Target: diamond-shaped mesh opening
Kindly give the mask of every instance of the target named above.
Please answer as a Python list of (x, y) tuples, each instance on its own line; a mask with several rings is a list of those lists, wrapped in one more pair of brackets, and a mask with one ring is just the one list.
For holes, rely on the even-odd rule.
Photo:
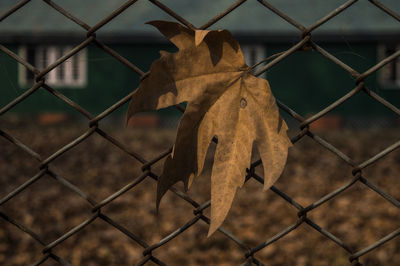
[[(8, 201), (1, 206), (1, 211), (8, 215), (17, 221), (29, 228), (42, 238), (42, 240), (48, 242), (52, 241), (73, 227), (79, 224), (90, 216), (90, 205), (75, 193), (49, 176), (45, 175), (37, 181)], [(62, 195), (57, 197), (54, 195)], [(44, 224), (48, 226), (41, 226)]]
[[(1, 22), (1, 26), (8, 30), (12, 30), (16, 29), (14, 25), (20, 25), (17, 27), (17, 31), (23, 34), (24, 33), (35, 31), (41, 32), (45, 32), (46, 30), (53, 29), (51, 23), (55, 23), (58, 29), (65, 29), (71, 31), (75, 31), (79, 30), (79, 26), (71, 21), (67, 20), (58, 12), (52, 8), (43, 1), (19, 1), (22, 2), (27, 2), (27, 4), (22, 7), (13, 14), (12, 14), (5, 20)], [(20, 24), (20, 19), (25, 16), (29, 16), (25, 18), (29, 23)], [(0, 9), (1, 13), (8, 11), (9, 9), (4, 8)], [(14, 0), (13, 5), (17, 4)], [(47, 14), (44, 16), (40, 14)], [(32, 12), (33, 9), (36, 12)]]
[[(52, 168), (61, 175), (66, 177), (77, 186), (83, 190), (95, 199), (100, 200), (119, 190), (121, 184), (127, 184), (141, 175), (141, 165), (138, 161), (119, 149), (109, 142), (95, 133), (85, 141), (79, 144), (75, 147), (62, 155), (52, 163)], [(98, 154), (97, 156), (87, 152), (88, 148)]]
[[(107, 35), (111, 35), (117, 31), (120, 33), (123, 33), (123, 31), (128, 32), (132, 29), (139, 32), (144, 33), (151, 31), (157, 31), (151, 26), (144, 23), (154, 20), (170, 20), (171, 16), (166, 13), (153, 4), (149, 1), (138, 1), (130, 7), (111, 21), (102, 27), (98, 32), (100, 38), (107, 38)], [(104, 10), (113, 10), (117, 8), (126, 2), (122, 0), (120, 1), (113, 1), (113, 3), (106, 4), (114, 7), (109, 9), (103, 8), (99, 8), (100, 12), (104, 12)], [(96, 23), (106, 16), (97, 16), (98, 20)], [(135, 42), (141, 42), (141, 39), (136, 39)], [(83, 19), (87, 16), (82, 14), (81, 18)], [(106, 40), (112, 41), (112, 39), (108, 39)], [(61, 2), (60, 5), (64, 5)], [(93, 23), (89, 25), (96, 24)]]
[(363, 256), (363, 262), (365, 262), (365, 265), (378, 265), (380, 264), (395, 265), (400, 258), (400, 256), (398, 252), (397, 252), (400, 248), (400, 246), (399, 241), (391, 241), (384, 244), (380, 247), (374, 252), (373, 253), (369, 253)]
[(40, 259), (41, 255), (42, 246), (36, 241), (31, 237), (20, 230), (15, 226), (7, 221), (2, 217), (0, 219), (0, 238), (1, 242), (0, 247), (0, 261), (3, 265), (7, 265), (12, 257), (16, 259), (13, 259), (13, 263), (18, 265), (29, 264), (35, 261)]
[(65, 258), (74, 265), (83, 265), (92, 263), (94, 261), (101, 265), (119, 265), (129, 263), (134, 264), (141, 256), (142, 247), (117, 229), (100, 218), (98, 218), (88, 225), (82, 230), (59, 244), (54, 250), (54, 252)]
[[(281, 265), (287, 263), (295, 265), (307, 265), (311, 264), (322, 265), (347, 265), (348, 261), (347, 257), (348, 253), (331, 241), (304, 223), (294, 231), (280, 239), (276, 242), (270, 245), (256, 253), (256, 257), (262, 261), (267, 265)], [(294, 254), (301, 254), (298, 256), (294, 256)], [(276, 256), (277, 252), (281, 256)], [(309, 243), (311, 244), (305, 244), (305, 242)]]
[[(396, 207), (392, 205), (384, 199), (364, 185), (360, 183), (356, 184), (322, 206), (314, 210), (309, 213), (309, 218), (322, 227), (345, 242), (354, 250), (358, 250), (375, 242), (395, 230), (397, 226), (396, 222), (400, 217)], [(335, 210), (335, 216), (327, 216), (333, 210)], [(364, 232), (361, 234), (354, 234), (354, 232)]]
[[(293, 109), (305, 116), (316, 113), (333, 103), (354, 88), (354, 81), (348, 73), (327, 59), (315, 52), (311, 51), (296, 53), (290, 56), (285, 60), (279, 63), (267, 73), (267, 79), (269, 79), (271, 85), (271, 89), (276, 97)], [(292, 96), (291, 91), (296, 90), (302, 95), (307, 98), (307, 103), (302, 102)], [(278, 52), (279, 45), (271, 45), (270, 53)], [(290, 80), (285, 76), (276, 74), (281, 73), (290, 73)], [(281, 86), (276, 86), (277, 83)]]
[(396, 182), (397, 174), (399, 170), (400, 166), (399, 161), (400, 163), (400, 152), (396, 151), (386, 156), (384, 160), (380, 160), (363, 170), (366, 177), (377, 186), (390, 195), (399, 201), (400, 201), (400, 191), (390, 184)]
[[(12, 136), (24, 145), (27, 145), (32, 151), (37, 153), (44, 159), (52, 154), (65, 145), (73, 141), (80, 136), (85, 133), (86, 129), (85, 125), (74, 120), (75, 116), (68, 116), (68, 114), (60, 113), (43, 113), (33, 117), (30, 119), (23, 119), (22, 121), (23, 125), (11, 126), (3, 128), (5, 133)], [(22, 153), (26, 154), (26, 152), (14, 144), (13, 145), (19, 148), (19, 153)], [(36, 161), (35, 169), (38, 170), (40, 163)], [(18, 163), (19, 157), (15, 158), (15, 162)], [(36, 157), (29, 156), (34, 159)], [(20, 172), (18, 168), (16, 172)]]
[[(276, 8), (290, 17), (295, 20), (307, 27), (313, 24), (317, 21), (337, 8), (342, 5), (350, 1), (342, 0), (335, 0), (327, 2), (313, 2), (313, 8), (314, 6), (313, 12), (309, 12), (312, 11), (308, 9), (298, 10), (298, 12), (294, 12), (294, 9), (292, 9), (293, 2), (289, 0), (279, 1), (281, 0), (270, 0), (268, 1), (264, 1), (272, 5)], [(300, 7), (301, 7), (302, 3), (294, 3)], [(308, 15), (303, 15), (302, 12), (304, 12)], [(328, 23), (332, 23), (331, 21)]]
[[(0, 166), (0, 170), (2, 174), (2, 178), (0, 180), (0, 197), (5, 195), (27, 180), (38, 172), (37, 169), (38, 164), (37, 160), (27, 153), (22, 150), (18, 147), (12, 143), (1, 137), (0, 143), (2, 150), (0, 156), (2, 163)], [(9, 136), (5, 131), (4, 133)]]
[[(276, 182), (275, 186), (289, 195), (301, 204), (308, 205), (345, 184), (350, 181), (353, 177), (348, 173), (351, 172), (351, 167), (337, 156), (314, 142), (312, 139), (304, 138), (294, 147), (290, 151), (287, 164), (288, 164), (279, 180)], [(307, 157), (301, 156), (307, 149)], [(334, 169), (330, 171), (326, 171), (326, 169)]]

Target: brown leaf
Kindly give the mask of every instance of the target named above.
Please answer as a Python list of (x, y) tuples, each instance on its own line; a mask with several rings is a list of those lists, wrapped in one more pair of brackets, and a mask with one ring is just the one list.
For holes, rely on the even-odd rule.
[(151, 67), (149, 76), (142, 81), (139, 87), (133, 94), (127, 116), (128, 118), (140, 111), (163, 108), (184, 102), (189, 102), (179, 125), (173, 152), (166, 160), (163, 172), (159, 180), (157, 190), (157, 208), (162, 197), (170, 187), (181, 180), (187, 190), (195, 176), (199, 176), (203, 169), (206, 153), (212, 138), (217, 135), (218, 141), (211, 177), (211, 220), (209, 235), (219, 228), (227, 215), (238, 187), (243, 185), (246, 173), (246, 168), (250, 166), (252, 147), (255, 142), (260, 154), (264, 168), (264, 188), (268, 189), (279, 177), (285, 165), (288, 147), (292, 145), (286, 134), (287, 127), (280, 117), (277, 106), (267, 81), (256, 77), (250, 74), (250, 68), (246, 65), (239, 45), (227, 30), (214, 31), (192, 30), (174, 22), (154, 21), (149, 23), (157, 28), (179, 48), (178, 53), (161, 52), (161, 58), (155, 61)]

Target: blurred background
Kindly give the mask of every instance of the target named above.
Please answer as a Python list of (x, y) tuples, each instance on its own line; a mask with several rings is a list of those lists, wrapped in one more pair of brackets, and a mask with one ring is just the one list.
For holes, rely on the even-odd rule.
[[(88, 118), (45, 89), (41, 88), (0, 116), (0, 200), (37, 173), (40, 165), (33, 157), (24, 152), (6, 136), (11, 136), (46, 158), (87, 131)], [(49, 175), (45, 175), (9, 201), (0, 203), (0, 257), (0, 265), (29, 265), (41, 260), (43, 245), (13, 225), (11, 218), (35, 232), (47, 245), (92, 216), (91, 205)], [(312, 31), (312, 40), (327, 52), (361, 74), (400, 49), (400, 22), (368, 1), (356, 1), (353, 5)], [(46, 84), (96, 116), (126, 96), (140, 84), (140, 76), (97, 45), (92, 43), (46, 74)], [(311, 130), (358, 164), (367, 160), (400, 140), (400, 116), (365, 93), (360, 92), (310, 125)], [(355, 78), (340, 66), (312, 49), (305, 49), (292, 54), (260, 76), (267, 79), (276, 98), (305, 118), (317, 113), (356, 87)], [(0, 44), (41, 71), (88, 38), (84, 29), (61, 14), (44, 1), (32, 0), (14, 13), (0, 20)], [(353, 187), (307, 214), (313, 221), (339, 238), (355, 252), (372, 244), (400, 227), (400, 210), (358, 181)], [(141, 164), (96, 133), (52, 162), (50, 168), (99, 202), (142, 174)], [(290, 149), (287, 166), (276, 186), (305, 207), (353, 179), (351, 166), (307, 135)], [(139, 185), (104, 207), (102, 211), (149, 244), (155, 243), (193, 218), (193, 207), (168, 192), (159, 216), (155, 215), (156, 182), (148, 178)], [(146, 73), (161, 50), (177, 51), (154, 27), (144, 24), (152, 20), (175, 20), (150, 1), (139, 0), (96, 32), (96, 38)], [(287, 50), (302, 39), (301, 31), (256, 1), (245, 2), (213, 25), (210, 29), (228, 29), (240, 43), (248, 65), (253, 65), (268, 57)], [(252, 179), (239, 192), (224, 227), (251, 247), (256, 246), (297, 221), (297, 210), (272, 191), (263, 191), (262, 186)], [(97, 219), (92, 224), (54, 248), (55, 253), (73, 265), (129, 265), (137, 263), (142, 257), (143, 248), (103, 220)], [(140, 114), (133, 118), (126, 127), (124, 121), (128, 104), (124, 104), (101, 121), (100, 128), (149, 161), (172, 146), (181, 113), (174, 108)], [(154, 251), (155, 256), (169, 265), (240, 265), (244, 260), (244, 251), (219, 233), (207, 239), (208, 224), (199, 222), (168, 244)], [(285, 237), (256, 253), (256, 257), (268, 265), (348, 265), (349, 253), (309, 226), (304, 224)], [(35, 85), (35, 75), (0, 49), (0, 110)], [(347, 2), (336, 0), (325, 1), (309, 0), (271, 0), (267, 2), (306, 27)], [(397, 203), (400, 198), (399, 183), (400, 153), (396, 150), (362, 171), (363, 175), (390, 195)], [(400, 61), (398, 57), (367, 77), (365, 86), (398, 109), (400, 105)], [(196, 26), (200, 26), (236, 2), (227, 0), (209, 1), (166, 0), (161, 2)], [(122, 0), (106, 1), (86, 0), (52, 1), (92, 27), (126, 2)], [(365, 265), (398, 265), (400, 261), (400, 242), (398, 237), (359, 259)], [(202, 204), (210, 198), (209, 175), (196, 181), (188, 194)], [(289, 126), (289, 137), (297, 137), (300, 131), (300, 122), (282, 110), (282, 115)], [(0, 0), (0, 18), (17, 3), (12, 0)], [(382, 0), (383, 4), (399, 16), (400, 1)], [(161, 174), (163, 160), (151, 167), (156, 174)], [(44, 260), (43, 265), (57, 265), (56, 260)], [(213, 144), (210, 149), (209, 165), (212, 165)], [(261, 167), (257, 167), (257, 173), (262, 173)]]
[[(398, 21), (367, 1), (359, 1), (312, 32), (312, 39), (328, 52), (360, 73), (365, 71), (398, 50), (400, 34)], [(101, 112), (136, 88), (139, 83), (139, 75), (132, 75), (132, 71), (96, 45), (92, 44), (46, 75), (46, 82), (94, 114)], [(354, 79), (340, 67), (317, 52), (312, 50), (294, 54), (261, 76), (268, 79), (276, 97), (303, 116), (313, 114), (330, 104), (355, 87)], [(52, 63), (85, 39), (86, 33), (80, 26), (66, 18), (43, 1), (30, 1), (27, 5), (0, 23), (0, 41), (5, 46), (41, 70)], [(169, 15), (148, 1), (139, 1), (96, 32), (97, 38), (146, 72), (153, 61), (159, 57), (159, 50), (174, 51), (174, 47), (153, 27), (144, 23), (153, 20), (174, 20)], [(232, 32), (241, 44), (248, 65), (254, 65), (267, 57), (287, 49), (299, 41), (301, 35), (298, 29), (255, 1), (248, 1), (215, 24), (212, 29), (224, 28)], [(373, 126), (399, 126), (398, 117), (363, 93), (359, 93), (317, 122), (338, 126), (368, 127)], [(345, 2), (337, 0), (327, 1), (308, 0), (304, 1), (277, 0), (268, 2), (303, 25), (309, 26)], [(32, 86), (33, 74), (4, 53), (0, 53), (2, 87), (0, 105), (4, 105)], [(395, 105), (400, 105), (400, 74), (398, 57), (366, 79), (367, 87)], [(163, 1), (163, 3), (195, 25), (200, 25), (229, 6), (234, 1)], [(94, 25), (111, 12), (123, 4), (124, 0), (99, 2), (94, 0), (53, 1), (89, 25)], [(22, 104), (12, 109), (13, 113), (28, 114), (50, 113), (75, 114), (74, 110), (40, 89)], [(163, 118), (158, 121), (159, 126), (175, 126), (176, 122), (174, 108), (156, 113)], [(4, 13), (16, 3), (11, 0), (3, 0), (0, 4), (0, 12)], [(381, 1), (396, 12), (400, 9), (399, 1)], [(127, 111), (125, 106), (119, 109), (119, 115)]]

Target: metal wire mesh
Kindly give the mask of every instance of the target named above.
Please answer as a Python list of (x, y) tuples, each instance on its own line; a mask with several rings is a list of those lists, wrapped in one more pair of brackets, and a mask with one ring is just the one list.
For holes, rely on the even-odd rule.
[[(157, 180), (158, 176), (151, 170), (151, 166), (167, 156), (172, 149), (166, 151), (150, 161), (145, 160), (141, 155), (130, 149), (101, 128), (100, 122), (130, 100), (132, 93), (123, 98), (97, 116), (95, 116), (46, 83), (45, 75), (90, 44), (94, 44), (128, 67), (142, 79), (146, 73), (105, 44), (96, 39), (96, 31), (101, 28), (134, 4), (137, 0), (127, 1), (94, 26), (88, 25), (51, 0), (43, 1), (87, 32), (86, 39), (63, 56), (42, 70), (40, 70), (4, 46), (0, 44), (0, 50), (18, 62), (35, 75), (35, 81), (32, 87), (0, 110), (0, 117), (41, 88), (58, 98), (73, 108), (88, 120), (88, 128), (86, 132), (47, 158), (42, 156), (13, 136), (0, 129), (0, 136), (27, 153), (39, 162), (38, 173), (0, 200), (0, 206), (11, 200), (45, 175), (51, 176), (61, 184), (74, 192), (87, 201), (93, 207), (91, 217), (50, 243), (45, 242), (40, 236), (4, 212), (0, 212), (0, 217), (31, 237), (43, 246), (43, 256), (33, 265), (39, 265), (49, 260), (53, 260), (63, 265), (70, 265), (70, 263), (56, 254), (53, 250), (67, 239), (90, 225), (95, 220), (100, 219), (119, 230), (128, 237), (143, 247), (143, 257), (136, 265), (145, 265), (149, 260), (159, 265), (167, 265), (153, 254), (153, 251), (160, 248), (198, 222), (209, 224), (209, 218), (202, 212), (210, 206), (210, 201), (199, 203), (178, 189), (172, 188), (172, 192), (193, 206), (195, 216), (185, 224), (157, 243), (149, 244), (102, 212), (102, 208), (148, 178)], [(278, 104), (281, 109), (300, 122), (299, 132), (291, 139), (294, 144), (304, 137), (308, 137), (337, 156), (352, 168), (352, 179), (342, 186), (307, 206), (302, 206), (284, 192), (273, 186), (270, 189), (279, 197), (291, 204), (297, 210), (298, 220), (277, 234), (252, 247), (248, 246), (240, 239), (221, 227), (218, 231), (241, 248), (244, 256), (243, 265), (265, 265), (255, 257), (258, 252), (293, 231), (301, 225), (306, 224), (333, 242), (348, 253), (348, 259), (352, 265), (361, 265), (359, 258), (400, 235), (400, 228), (360, 250), (354, 250), (346, 243), (307, 217), (307, 213), (333, 199), (357, 183), (365, 185), (395, 207), (400, 209), (400, 202), (367, 179), (362, 172), (364, 168), (381, 160), (388, 154), (400, 147), (400, 140), (394, 143), (377, 154), (358, 164), (331, 144), (310, 130), (310, 124), (319, 119), (358, 93), (364, 93), (395, 113), (400, 117), (400, 109), (390, 103), (365, 86), (365, 79), (387, 64), (393, 61), (400, 56), (399, 50), (362, 73), (358, 72), (322, 48), (311, 39), (313, 32), (319, 27), (353, 5), (357, 0), (349, 0), (307, 28), (275, 7), (265, 0), (258, 0), (260, 7), (267, 8), (298, 29), (301, 40), (287, 50), (269, 59), (268, 63), (254, 74), (260, 75), (291, 55), (302, 50), (314, 50), (348, 72), (354, 79), (354, 88), (333, 103), (314, 115), (306, 119), (278, 100)], [(50, 169), (52, 162), (75, 146), (84, 141), (93, 134), (97, 134), (142, 164), (142, 174), (115, 193), (99, 202), (92, 199), (83, 191)], [(187, 27), (198, 28), (158, 0), (148, 0), (153, 4)], [(243, 4), (247, 0), (239, 0), (222, 12), (202, 25), (198, 29), (206, 29)], [(254, 172), (261, 163), (258, 159), (249, 166), (246, 180), (253, 179), (263, 185), (263, 179)], [(372, 4), (400, 22), (400, 15), (376, 0), (369, 0)], [(0, 15), (0, 22), (18, 10), (23, 8), (30, 0), (22, 0), (4, 14)], [(184, 111), (184, 107), (176, 106), (179, 110)]]

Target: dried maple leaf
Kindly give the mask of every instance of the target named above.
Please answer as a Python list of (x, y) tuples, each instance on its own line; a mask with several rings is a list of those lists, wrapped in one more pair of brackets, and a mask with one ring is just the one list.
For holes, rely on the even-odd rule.
[(213, 137), (217, 136), (218, 140), (211, 177), (211, 220), (209, 235), (213, 233), (222, 223), (227, 215), (238, 187), (243, 185), (246, 174), (246, 169), (250, 164), (253, 143), (256, 143), (264, 168), (264, 188), (268, 189), (280, 175), (285, 165), (288, 148), (291, 144), (286, 134), (287, 127), (280, 117), (276, 103), (267, 81), (250, 74), (250, 69), (246, 64), (238, 42), (225, 30), (213, 31), (195, 30), (189, 29), (177, 23), (161, 21), (148, 22), (154, 26), (180, 49), (177, 53), (169, 53), (161, 51), (161, 57), (152, 64), (149, 75), (144, 79), (132, 97), (127, 115), (128, 119), (137, 112), (162, 108), (188, 101), (187, 107), (180, 122), (173, 151), (167, 158), (157, 186), (157, 208), (162, 197), (170, 187), (179, 181), (183, 181), (186, 190), (190, 186), (194, 177), (200, 175), (203, 169), (206, 153)]

